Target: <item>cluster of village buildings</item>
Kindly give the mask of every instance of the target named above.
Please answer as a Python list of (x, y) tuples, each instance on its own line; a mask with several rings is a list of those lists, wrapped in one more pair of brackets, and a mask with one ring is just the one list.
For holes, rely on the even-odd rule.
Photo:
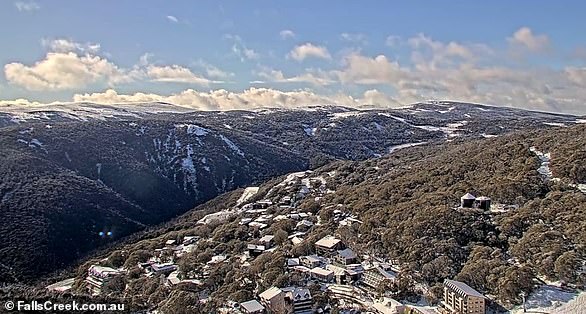
[[(272, 287), (264, 291), (259, 291), (254, 299), (239, 303), (231, 301), (218, 311), (224, 313), (288, 313), (301, 314), (321, 312), (327, 312), (327, 308), (318, 308), (308, 287), (312, 284), (317, 284), (330, 298), (366, 312), (387, 314), (436, 313), (465, 313), (484, 314), (486, 297), (464, 283), (452, 280), (444, 280), (444, 294), (439, 306), (430, 306), (424, 307), (411, 304), (404, 304), (392, 298), (392, 293), (384, 290), (396, 283), (401, 268), (395, 263), (368, 256), (360, 256), (340, 239), (333, 235), (328, 235), (313, 243), (316, 254), (289, 258), (282, 267), (286, 273), (297, 273), (304, 283), (298, 286)], [(261, 236), (250, 240), (244, 252), (239, 256), (242, 266), (247, 266), (251, 260), (266, 252), (277, 250), (274, 234), (261, 234), (268, 227), (275, 221), (290, 219), (296, 221), (295, 232), (288, 235), (288, 240), (294, 245), (301, 243), (313, 226), (320, 223), (319, 218), (309, 212), (297, 211), (295, 204), (297, 198), (311, 194), (311, 180), (304, 179), (302, 189), (292, 195), (282, 197), (276, 202), (266, 199), (242, 205), (237, 211), (241, 224), (260, 229)], [(166, 285), (173, 286), (183, 284), (200, 286), (209, 274), (212, 267), (227, 260), (228, 256), (215, 255), (195, 273), (183, 273), (176, 262), (185, 254), (191, 251), (198, 241), (206, 241), (195, 236), (185, 236), (180, 242), (173, 240), (166, 241), (163, 247), (156, 250), (156, 255), (147, 262), (138, 264), (146, 276), (166, 277)], [(104, 286), (115, 277), (123, 275), (125, 270), (96, 265), (89, 268), (86, 280), (87, 290), (94, 294), (100, 294)], [(461, 208), (490, 209), (490, 198), (477, 198), (467, 193), (461, 199)], [(340, 225), (356, 223), (361, 223), (356, 216), (336, 210), (333, 217)], [(226, 215), (215, 215), (201, 221), (205, 223)], [(317, 193), (328, 193), (322, 187)], [(294, 186), (295, 180), (291, 180), (287, 184)], [(296, 179), (303, 179), (299, 174)], [(270, 210), (278, 207), (278, 211)]]

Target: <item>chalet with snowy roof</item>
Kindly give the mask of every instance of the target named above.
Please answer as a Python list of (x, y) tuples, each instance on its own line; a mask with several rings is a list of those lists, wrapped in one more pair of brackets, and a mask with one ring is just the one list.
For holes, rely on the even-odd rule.
[(265, 291), (258, 295), (261, 301), (261, 302), (270, 313), (285, 313), (286, 311), (285, 297), (285, 293), (280, 289), (276, 287), (271, 287)]
[(316, 267), (310, 270), (311, 277), (321, 282), (331, 282), (334, 278), (334, 272), (329, 270), (324, 269), (320, 267)]
[(183, 239), (183, 243), (184, 245), (188, 245), (193, 244), (199, 240), (199, 237), (197, 236), (185, 236)]
[(274, 244), (274, 236), (272, 235), (265, 235), (259, 239), (259, 243), (267, 248), (267, 249), (272, 247)]
[(295, 230), (302, 231), (306, 231), (310, 229), (314, 224), (314, 223), (306, 219), (304, 219), (302, 220), (296, 224)]
[(462, 313), (471, 314), (485, 314), (485, 303), (486, 297), (466, 284), (458, 281), (445, 279), (444, 284), (444, 294), (440, 304), (441, 312), (445, 314), (458, 314)]
[(168, 274), (177, 270), (177, 265), (176, 265), (172, 263), (166, 263), (162, 264), (158, 263), (154, 263), (147, 267), (147, 271), (155, 275)]
[(334, 258), (335, 262), (341, 265), (345, 265), (354, 264), (358, 262), (358, 260), (357, 256), (354, 252), (354, 251), (349, 248), (345, 248), (347, 249), (337, 251), (337, 255)]
[(303, 266), (310, 268), (314, 268), (326, 263), (326, 262), (325, 258), (315, 255), (310, 255), (308, 256), (304, 256), (300, 257), (300, 261)]
[(344, 249), (344, 245), (341, 240), (334, 237), (335, 236), (328, 235), (319, 240), (315, 243), (316, 250), (320, 253), (327, 254), (335, 252), (335, 251)]
[(251, 300), (241, 303), (240, 304), (240, 309), (243, 313), (248, 314), (261, 314), (265, 313), (265, 308), (256, 300)]
[(92, 265), (88, 270), (88, 274), (85, 280), (86, 285), (89, 292), (93, 295), (98, 295), (101, 293), (102, 289), (108, 282), (117, 277), (123, 275), (124, 271), (102, 266), (96, 265)]
[(376, 289), (384, 285), (394, 282), (397, 278), (397, 273), (389, 269), (385, 269), (379, 265), (374, 266), (366, 267), (365, 268), (361, 278), (363, 284), (371, 288)]
[(287, 261), (287, 267), (291, 267), (290, 268), (297, 266), (300, 266), (300, 259), (298, 258), (288, 258)]
[(260, 255), (265, 252), (266, 248), (264, 245), (248, 244), (247, 245), (247, 249), (248, 255), (252, 257), (256, 257)]
[(312, 296), (308, 288), (292, 287), (288, 287), (282, 289), (285, 293), (285, 299), (290, 306), (290, 308), (294, 314), (309, 314), (313, 313), (313, 301)]

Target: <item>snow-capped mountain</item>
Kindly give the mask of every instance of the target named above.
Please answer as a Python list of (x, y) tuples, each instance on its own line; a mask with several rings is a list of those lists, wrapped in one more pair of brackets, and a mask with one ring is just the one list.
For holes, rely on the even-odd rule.
[(202, 112), (170, 104), (156, 103), (114, 106), (85, 103), (36, 106), (4, 105), (0, 108), (0, 216), (4, 223), (0, 236), (0, 271), (26, 277), (59, 268), (112, 239), (128, 235), (144, 227), (168, 220), (222, 193), (286, 173), (314, 168), (336, 159), (360, 160), (384, 155), (405, 147), (481, 137), (493, 137), (512, 131), (527, 128), (561, 127), (586, 122), (583, 118), (505, 108), (449, 102), (418, 103), (406, 108), (382, 110), (361, 110), (332, 106), (316, 106), (297, 109), (263, 109), (248, 111)]

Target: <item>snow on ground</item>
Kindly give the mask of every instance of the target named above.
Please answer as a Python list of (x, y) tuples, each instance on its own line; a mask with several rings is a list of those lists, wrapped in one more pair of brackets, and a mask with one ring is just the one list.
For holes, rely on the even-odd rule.
[(577, 123), (581, 123), (579, 124), (586, 123), (586, 119), (578, 119), (574, 122)]
[(193, 112), (194, 109), (171, 104), (154, 102), (150, 103), (118, 104), (106, 105), (107, 104), (81, 103), (76, 103), (72, 102), (68, 103), (36, 104), (24, 106), (15, 102), (12, 104), (4, 104), (0, 105), (0, 112), (9, 113), (13, 121), (17, 123), (29, 120), (34, 120), (49, 119), (56, 115), (76, 120), (86, 121), (89, 119), (97, 119), (102, 120), (113, 117), (119, 116), (140, 118), (143, 113), (178, 113)]
[(553, 176), (552, 172), (549, 167), (550, 161), (551, 158), (550, 153), (544, 153), (540, 151), (539, 151), (534, 147), (530, 147), (530, 151), (534, 153), (539, 159), (541, 163), (540, 167), (538, 168), (538, 172), (543, 176), (546, 181), (550, 180), (554, 177)]
[(553, 314), (565, 314), (582, 313), (586, 313), (586, 292), (581, 292), (576, 298), (561, 306), (553, 311)]
[(457, 107), (453, 106), (451, 107), (450, 107), (446, 110), (436, 110), (436, 112), (441, 113), (443, 114), (448, 113), (452, 111)]
[(380, 123), (374, 122), (372, 123), (378, 131), (380, 131), (384, 130), (384, 127), (379, 124)]
[(483, 136), (485, 138), (491, 138), (498, 137), (498, 135), (497, 135), (482, 133), (481, 136)]
[(237, 206), (238, 206), (245, 202), (257, 193), (258, 193), (259, 189), (259, 187), (246, 187), (239, 199), (237, 201)]
[(581, 192), (586, 194), (586, 184), (568, 184), (572, 187), (576, 188), (581, 191)]
[(210, 131), (211, 130), (192, 124), (176, 124), (175, 127), (180, 128), (186, 128), (187, 135), (188, 134), (193, 134), (197, 136), (203, 136), (209, 133)]
[(330, 120), (343, 119), (345, 118), (359, 116), (365, 114), (364, 112), (356, 111), (347, 111), (349, 112), (344, 112), (334, 113), (330, 115)]
[(234, 151), (239, 155), (243, 157), (244, 157), (244, 153), (241, 150), (236, 144), (226, 137), (222, 135), (220, 135), (220, 138)]
[(309, 136), (314, 136), (316, 131), (317, 131), (317, 128), (314, 127), (314, 128), (306, 126), (304, 126), (304, 132)]
[[(538, 289), (531, 293), (531, 295), (527, 297), (525, 305), (528, 313), (561, 313), (557, 311), (578, 297), (578, 293), (566, 291), (554, 285), (543, 285)], [(511, 314), (519, 314), (524, 313), (522, 306), (517, 306), (511, 312)], [(584, 294), (583, 292), (580, 297), (581, 305), (583, 308), (586, 304)], [(584, 313), (582, 312), (564, 312), (567, 313)], [(579, 302), (574, 302), (574, 304), (579, 306)]]
[(75, 278), (69, 278), (64, 280), (63, 280), (50, 285), (45, 288), (49, 290), (54, 291), (63, 292), (68, 290), (71, 289), (74, 282)]
[(543, 122), (543, 124), (550, 126), (563, 127), (567, 127), (567, 125), (563, 123), (551, 122)]
[(388, 153), (392, 153), (401, 149), (427, 144), (427, 142), (417, 142), (413, 143), (408, 143), (399, 145), (391, 146), (388, 149)]

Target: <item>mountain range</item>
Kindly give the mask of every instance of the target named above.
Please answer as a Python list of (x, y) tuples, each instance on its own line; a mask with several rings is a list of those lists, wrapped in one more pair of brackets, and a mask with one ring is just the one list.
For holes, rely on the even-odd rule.
[(360, 110), (334, 106), (316, 106), (297, 109), (263, 109), (247, 111), (197, 112), (170, 104), (162, 103), (111, 106), (87, 103), (35, 106), (3, 105), (0, 110), (0, 218), (3, 222), (0, 232), (0, 281), (10, 282), (32, 280), (68, 265), (98, 248), (151, 226), (167, 221), (223, 193), (245, 186), (258, 184), (283, 174), (317, 168), (337, 160), (363, 160), (380, 158), (411, 146), (435, 146), (440, 143), (497, 137), (519, 130), (567, 127), (586, 122), (583, 117), (527, 111), (516, 109), (452, 102), (429, 102), (396, 109)]

